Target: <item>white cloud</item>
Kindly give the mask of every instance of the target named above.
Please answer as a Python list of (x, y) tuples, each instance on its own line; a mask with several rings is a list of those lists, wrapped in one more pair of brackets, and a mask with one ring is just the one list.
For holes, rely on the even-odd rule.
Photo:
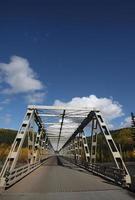
[[(45, 95), (45, 94), (43, 91), (44, 87), (41, 81), (39, 80), (38, 79), (36, 74), (30, 66), (30, 65), (27, 59), (20, 57), (16, 56), (12, 56), (9, 63), (0, 63), (0, 82), (5, 84), (4, 86), (4, 90), (2, 87), (1, 89), (1, 93), (10, 95), (11, 94), (18, 94), (22, 93), (23, 94), (25, 99), (27, 102), (28, 103), (36, 104), (37, 103), (42, 103), (44, 99)], [(8, 104), (10, 100), (8, 99), (7, 99), (1, 104)], [(6, 84), (6, 88), (5, 86)]]
[[(110, 130), (115, 128), (112, 122), (115, 118), (120, 117), (123, 115), (122, 107), (119, 103), (115, 101), (111, 98), (99, 98), (94, 95), (91, 95), (87, 97), (76, 97), (72, 99), (68, 102), (63, 102), (59, 100), (55, 100), (54, 105), (56, 106), (75, 107), (85, 108), (89, 108), (89, 110), (95, 109), (100, 110), (103, 115), (103, 116), (105, 119)], [(67, 138), (69, 138), (74, 132), (82, 120), (82, 119), (79, 118), (79, 120), (75, 118), (70, 119), (66, 118), (65, 120), (64, 118), (64, 122), (61, 135)], [(48, 127), (48, 131), (53, 131), (52, 133), (56, 135), (59, 134), (60, 126), (60, 124), (57, 124), (56, 125), (52, 125)], [(56, 141), (52, 141), (52, 145), (54, 146), (54, 149), (56, 149)], [(60, 141), (59, 148), (64, 144), (64, 140)], [(59, 120), (59, 123), (62, 121), (60, 120)], [(70, 128), (72, 125), (72, 129)], [(87, 131), (86, 132), (87, 134)]]
[[(76, 123), (70, 119), (68, 119), (64, 118), (64, 122), (62, 128), (61, 136), (64, 136), (64, 140), (61, 138), (59, 142), (59, 149), (61, 148), (68, 139), (74, 132), (78, 126), (79, 124)], [(58, 124), (54, 124), (49, 126), (47, 129), (47, 131), (55, 136), (59, 136), (60, 130), (62, 119), (59, 119), (58, 122)], [(56, 138), (56, 140), (50, 138), (51, 144), (52, 144), (54, 149), (55, 149), (56, 151), (57, 147), (58, 138)]]
[[(109, 121), (109, 122), (114, 119), (123, 115), (122, 106), (117, 102), (110, 98), (99, 98), (94, 95), (91, 95), (87, 97), (76, 97), (71, 100), (72, 101), (67, 102), (63, 102), (59, 100), (55, 100), (54, 105), (60, 105), (72, 107), (82, 107), (80, 108), (86, 107), (91, 109), (92, 108), (99, 109), (107, 121)], [(112, 126), (112, 124), (109, 125)]]
[(125, 118), (123, 122), (122, 122), (120, 127), (122, 128), (131, 127), (131, 116), (129, 116)]
[(1, 76), (2, 78), (1, 82), (3, 82), (7, 84), (7, 88), (6, 88), (1, 92), (8, 94), (22, 93), (34, 91), (43, 89), (43, 85), (42, 84), (37, 78), (37, 76), (30, 66), (28, 60), (21, 57), (16, 56), (12, 56), (10, 61), (8, 64), (4, 63), (0, 63), (0, 73), (4, 76)]
[(37, 93), (33, 93), (26, 95), (26, 98), (25, 96), (26, 101), (30, 104), (43, 103), (43, 102), (45, 98), (45, 93), (43, 92), (35, 92)]

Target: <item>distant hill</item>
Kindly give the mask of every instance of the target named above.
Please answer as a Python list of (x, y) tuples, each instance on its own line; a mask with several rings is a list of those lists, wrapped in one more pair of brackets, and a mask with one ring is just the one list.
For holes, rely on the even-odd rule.
[[(111, 131), (112, 136), (115, 141), (116, 142), (123, 145), (130, 144), (135, 144), (135, 129), (131, 128), (122, 128), (122, 129)], [(0, 144), (3, 143), (9, 144), (10, 145), (12, 144), (17, 133), (17, 130), (7, 129), (2, 129), (1, 127), (0, 132)]]
[(114, 139), (116, 143), (118, 143), (122, 145), (131, 145), (133, 144), (134, 146), (135, 142), (135, 129), (133, 128), (123, 128), (118, 130), (112, 131), (111, 131), (113, 138)]
[[(133, 160), (134, 162), (135, 158), (135, 129), (131, 128), (122, 128), (124, 129), (114, 130), (116, 131), (111, 131), (112, 136), (118, 148), (122, 153), (124, 160), (128, 161)], [(17, 133), (17, 130), (4, 129), (0, 129), (0, 158), (4, 157), (4, 158), (6, 157), (11, 145), (12, 144)], [(98, 160), (108, 160), (105, 158), (108, 158), (109, 160), (108, 148), (102, 134), (100, 134), (98, 135), (98, 139), (97, 150)], [(27, 148), (27, 138), (26, 138), (23, 146)], [(88, 141), (88, 144), (90, 144), (90, 137), (87, 137)]]
[(5, 144), (11, 145), (12, 144), (17, 133), (17, 130), (7, 129), (2, 129), (1, 127), (0, 132), (0, 144), (4, 143)]

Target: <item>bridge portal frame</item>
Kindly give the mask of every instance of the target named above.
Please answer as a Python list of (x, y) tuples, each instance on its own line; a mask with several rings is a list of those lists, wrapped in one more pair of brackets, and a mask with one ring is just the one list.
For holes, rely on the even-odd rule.
[[(48, 151), (53, 151), (53, 147), (51, 143), (51, 137), (57, 139), (57, 151), (61, 154), (65, 153), (66, 151), (70, 152), (74, 152), (76, 158), (76, 154), (78, 159), (83, 155), (78, 155), (82, 153), (82, 146), (83, 147), (85, 158), (87, 165), (93, 166), (96, 162), (97, 133), (97, 126), (103, 135), (111, 153), (115, 163), (118, 170), (122, 170), (125, 172), (124, 177), (125, 185), (131, 185), (131, 178), (119, 151), (101, 114), (99, 110), (88, 108), (71, 107), (55, 106), (43, 106), (29, 105), (26, 114), (15, 139), (12, 146), (8, 156), (2, 169), (0, 176), (0, 187), (6, 187), (8, 179), (8, 185), (9, 183), (9, 177), (13, 178), (12, 177), (12, 173), (17, 173), (15, 172), (19, 169), (15, 169), (19, 154), (20, 151), (25, 139), (27, 133), (31, 128), (31, 123), (35, 122), (38, 127), (38, 132), (36, 135), (36, 140), (32, 139), (29, 139), (29, 148), (33, 148), (32, 154), (29, 160), (28, 166), (27, 170), (23, 169), (23, 175), (30, 172), (30, 170), (35, 169), (38, 165), (41, 159), (39, 153), (38, 153), (43, 147), (47, 145)], [(92, 121), (92, 128), (91, 133), (92, 142), (91, 149), (89, 149), (87, 139), (84, 132), (85, 127)], [(44, 121), (42, 117), (60, 117), (61, 120), (57, 122), (48, 122)], [(59, 147), (61, 139), (65, 137), (62, 135), (63, 131), (65, 135), (70, 133), (70, 137), (68, 134), (68, 138), (65, 138), (64, 143), (61, 147)], [(82, 123), (75, 123), (73, 122), (80, 119)], [(77, 144), (75, 148), (74, 139), (77, 141)], [(78, 146), (78, 140), (80, 145), (79, 146), (80, 151), (78, 151)], [(79, 141), (78, 138), (76, 139), (77, 135), (80, 135)], [(68, 119), (66, 125), (64, 126), (66, 119)], [(46, 111), (51, 111), (49, 113)], [(57, 131), (57, 135), (55, 135)], [(70, 145), (72, 142), (72, 146)], [(45, 127), (48, 126), (48, 128)], [(30, 167), (33, 166), (33, 168)]]

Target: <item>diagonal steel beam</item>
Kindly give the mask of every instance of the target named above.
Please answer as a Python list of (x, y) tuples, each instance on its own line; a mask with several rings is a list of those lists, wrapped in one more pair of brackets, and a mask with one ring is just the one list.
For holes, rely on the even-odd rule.
[(65, 114), (65, 109), (63, 112), (61, 124), (59, 135), (57, 145), (57, 150), (58, 150), (60, 139), (63, 125)]
[(71, 136), (67, 141), (62, 147), (60, 150), (65, 147), (68, 143), (70, 143), (73, 138), (75, 138), (75, 136), (79, 133), (83, 131), (83, 130), (93, 118), (95, 114), (94, 110), (93, 112), (92, 110), (82, 122)]

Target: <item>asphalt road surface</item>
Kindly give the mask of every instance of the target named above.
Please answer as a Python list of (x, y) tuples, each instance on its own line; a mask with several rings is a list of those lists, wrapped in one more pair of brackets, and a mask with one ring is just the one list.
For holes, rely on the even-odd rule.
[(135, 199), (135, 194), (127, 190), (122, 189), (121, 187), (117, 186), (112, 183), (105, 180), (86, 171), (72, 164), (71, 164), (64, 160), (58, 159), (55, 156), (50, 158), (40, 167), (27, 176), (11, 187), (4, 192), (0, 194), (0, 200), (118, 200), (131, 200)]

